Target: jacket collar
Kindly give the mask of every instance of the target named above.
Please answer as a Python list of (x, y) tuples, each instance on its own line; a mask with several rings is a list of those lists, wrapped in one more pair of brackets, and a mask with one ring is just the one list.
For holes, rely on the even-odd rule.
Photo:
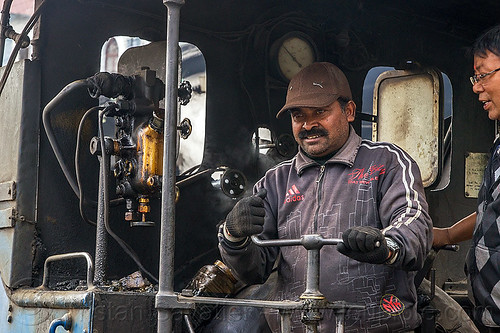
[[(356, 133), (352, 126), (350, 124), (349, 136), (346, 142), (336, 154), (328, 160), (325, 164), (336, 163), (344, 164), (350, 167), (352, 167), (362, 140)], [(295, 166), (296, 172), (300, 175), (306, 168), (311, 166), (318, 165), (318, 163), (306, 156), (302, 150), (299, 145), (299, 151), (296, 156), (295, 161), (296, 161)]]

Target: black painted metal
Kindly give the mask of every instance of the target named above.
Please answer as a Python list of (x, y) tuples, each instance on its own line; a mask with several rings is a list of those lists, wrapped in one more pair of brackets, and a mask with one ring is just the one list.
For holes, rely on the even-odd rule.
[[(205, 150), (202, 169), (216, 168), (222, 165), (242, 171), (251, 186), (269, 166), (262, 164), (252, 145), (252, 134), (258, 126), (267, 125), (275, 137), (290, 133), (289, 119), (278, 120), (273, 117), (284, 101), (287, 83), (274, 76), (268, 51), (272, 42), (288, 31), (297, 30), (307, 33), (316, 43), (322, 60), (333, 62), (346, 72), (359, 111), (368, 111), (372, 106), (362, 104), (363, 83), (369, 69), (376, 66), (396, 66), (409, 60), (436, 67), (450, 78), (453, 90), (453, 111), (450, 183), (444, 190), (426, 193), (435, 226), (446, 226), (475, 210), (476, 202), (464, 196), (464, 157), (467, 152), (487, 152), (494, 137), (494, 126), (482, 111), (468, 81), (472, 68), (472, 61), (465, 51), (481, 31), (496, 23), (500, 12), (500, 3), (496, 1), (479, 1), (468, 3), (454, 0), (430, 1), (319, 1), (309, 2), (290, 0), (218, 1), (216, 6), (205, 0), (190, 0), (181, 8), (180, 39), (197, 45), (204, 55), (207, 68), (207, 111)], [(166, 8), (160, 0), (73, 1), (53, 0), (47, 3), (34, 39), (41, 70), (41, 78), (32, 78), (34, 86), (40, 86), (41, 95), (32, 97), (42, 108), (69, 82), (88, 77), (99, 71), (101, 46), (110, 37), (118, 35), (136, 36), (154, 41), (166, 40)], [(23, 124), (29, 131), (24, 131), (22, 154), (21, 173), (27, 176), (18, 183), (19, 210), (29, 221), (36, 221), (39, 242), (34, 251), (34, 269), (31, 284), (38, 285), (41, 279), (43, 259), (54, 254), (82, 251), (95, 255), (95, 228), (84, 223), (78, 213), (78, 200), (65, 180), (45, 135), (41, 133), (39, 148), (36, 133), (40, 132), (38, 113), (31, 110)], [(181, 290), (198, 269), (218, 257), (216, 227), (235, 202), (213, 186), (208, 173), (182, 187), (175, 211), (174, 290)], [(97, 103), (85, 92), (77, 93), (61, 104), (52, 116), (55, 133), (64, 150), (64, 157), (72, 170), (78, 123), (82, 113)], [(160, 238), (159, 223), (153, 228), (131, 230), (123, 218), (123, 207), (111, 208), (110, 223), (113, 229), (132, 246), (149, 270), (158, 274)], [(463, 260), (468, 247), (463, 245), (458, 253), (443, 253), (436, 260), (438, 286), (448, 279), (455, 281), (463, 279)], [(110, 278), (120, 278), (138, 269), (117, 244), (110, 241), (108, 253), (111, 263), (107, 273)], [(82, 154), (83, 178), (87, 192), (97, 198), (99, 163), (93, 155)], [(65, 263), (58, 271), (62, 279), (85, 276), (85, 270), (75, 264)], [(15, 228), (28, 228), (19, 242), (32, 242), (34, 225), (20, 224)], [(84, 131), (83, 146), (97, 133), (95, 123)], [(160, 200), (152, 200), (152, 219), (159, 222)], [(26, 261), (25, 254), (14, 258), (19, 263)], [(34, 148), (41, 158), (27, 154)], [(88, 208), (89, 216), (95, 216), (95, 210)], [(361, 128), (358, 120), (354, 128)]]

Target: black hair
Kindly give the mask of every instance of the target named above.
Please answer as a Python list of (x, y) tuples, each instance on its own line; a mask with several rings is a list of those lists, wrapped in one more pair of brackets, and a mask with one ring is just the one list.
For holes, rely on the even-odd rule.
[(500, 57), (500, 25), (496, 25), (486, 31), (480, 36), (477, 38), (472, 47), (472, 53), (474, 56), (485, 57), (488, 50), (489, 51), (496, 55)]
[(351, 99), (347, 97), (340, 96), (337, 100), (338, 101), (343, 112), (345, 111), (345, 108), (347, 104), (348, 104), (350, 100), (351, 102)]

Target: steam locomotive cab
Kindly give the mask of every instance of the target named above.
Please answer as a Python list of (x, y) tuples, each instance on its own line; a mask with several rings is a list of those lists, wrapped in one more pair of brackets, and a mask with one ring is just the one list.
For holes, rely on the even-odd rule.
[[(288, 82), (301, 68), (314, 61), (330, 61), (346, 72), (358, 110), (354, 128), (363, 138), (394, 142), (409, 152), (422, 169), (433, 225), (444, 227), (473, 212), (490, 143), (497, 132), (496, 126), (484, 116), (467, 80), (473, 66), (465, 51), (480, 32), (497, 22), (494, 9), (478, 22), (471, 9), (452, 0), (436, 4), (429, 1), (392, 2), (386, 1), (277, 1), (219, 1), (217, 5), (205, 0), (173, 1), (77, 1), (37, 0), (32, 22), (31, 58), (1, 67), (0, 118), (0, 274), (3, 284), (0, 293), (1, 332), (38, 332), (60, 327), (75, 332), (155, 332), (158, 328), (158, 312), (193, 312), (194, 306), (187, 304), (182, 309), (169, 303), (173, 292), (180, 294), (202, 267), (218, 261), (217, 226), (240, 198), (251, 193), (252, 186), (271, 166), (293, 157), (297, 150), (287, 117), (279, 120), (274, 117), (284, 102)], [(441, 253), (436, 259), (436, 284), (468, 308), (463, 262), (468, 247), (465, 243), (457, 253)], [(123, 50), (114, 72), (100, 70), (104, 45), (117, 35), (143, 39), (143, 45)], [(500, 11), (498, 3), (490, 1), (487, 5)]]

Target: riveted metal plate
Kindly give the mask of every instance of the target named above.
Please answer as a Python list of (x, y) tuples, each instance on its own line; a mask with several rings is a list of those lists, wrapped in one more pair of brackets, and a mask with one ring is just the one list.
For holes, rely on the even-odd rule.
[(8, 201), (15, 200), (16, 196), (16, 183), (13, 181), (10, 181), (6, 182), (0, 183), (0, 202), (3, 201)]
[(0, 211), (0, 229), (5, 228), (13, 227), (14, 225), (14, 221), (12, 218), (14, 213), (14, 209), (13, 207), (5, 209), (1, 210)]
[(479, 191), (482, 181), (485, 168), (489, 158), (489, 154), (485, 153), (477, 153), (467, 152), (465, 160), (465, 191), (464, 195), (468, 198), (478, 198)]

